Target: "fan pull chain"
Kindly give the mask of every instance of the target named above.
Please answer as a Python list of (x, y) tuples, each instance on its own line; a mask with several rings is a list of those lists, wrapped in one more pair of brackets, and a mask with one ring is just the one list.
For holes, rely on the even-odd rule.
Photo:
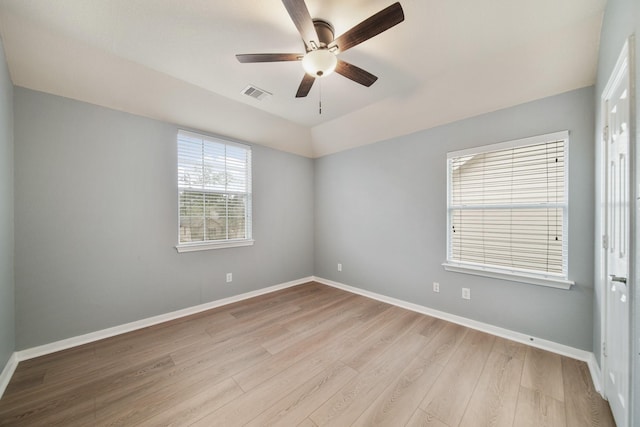
[(322, 113), (322, 81), (323, 80), (319, 79), (319, 115), (323, 114)]

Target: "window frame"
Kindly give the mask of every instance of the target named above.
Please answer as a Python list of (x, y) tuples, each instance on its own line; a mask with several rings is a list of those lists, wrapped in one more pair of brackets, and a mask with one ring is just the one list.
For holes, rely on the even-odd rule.
[[(228, 248), (250, 246), (254, 244), (252, 226), (253, 219), (252, 210), (252, 147), (248, 144), (231, 140), (227, 138), (219, 137), (181, 129), (179, 129), (176, 135), (176, 151), (177, 155), (176, 162), (177, 204), (177, 237), (178, 243), (175, 247), (179, 253)], [(186, 188), (180, 186), (180, 178), (178, 170), (180, 163), (180, 136), (182, 135), (203, 140), (203, 145), (208, 142), (216, 144), (222, 144), (226, 147), (231, 146), (243, 149), (247, 151), (248, 163), (248, 167), (246, 175), (246, 192), (241, 194), (246, 194), (247, 199), (245, 216), (246, 238), (238, 239), (229, 239), (209, 240), (180, 243), (180, 225), (181, 219), (180, 206), (180, 192)], [(239, 191), (217, 191), (213, 190), (209, 191), (194, 189), (193, 192), (199, 192), (213, 194), (239, 194)]]
[[(569, 131), (562, 131), (553, 133), (460, 150), (447, 153), (447, 225), (446, 238), (447, 246), (446, 261), (441, 265), (448, 271), (476, 275), (531, 284), (563, 289), (569, 289), (576, 283), (570, 280), (568, 267), (569, 251), (568, 219), (569, 207)], [(452, 206), (452, 159), (462, 157), (546, 143), (560, 140), (564, 140), (564, 193), (563, 202), (558, 207), (562, 208), (563, 213), (562, 226), (563, 246), (562, 255), (562, 273), (538, 272), (510, 267), (503, 267), (486, 264), (463, 261), (453, 259), (452, 230), (452, 212), (460, 208)], [(508, 203), (503, 207), (516, 206), (516, 203)]]

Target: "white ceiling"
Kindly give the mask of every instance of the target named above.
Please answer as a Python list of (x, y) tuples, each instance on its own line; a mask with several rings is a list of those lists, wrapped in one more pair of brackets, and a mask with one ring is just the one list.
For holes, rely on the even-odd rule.
[[(593, 84), (595, 80), (598, 43), (605, 0), (401, 0), (406, 21), (340, 55), (344, 59), (380, 77), (374, 85), (367, 89), (335, 73), (315, 83), (308, 97), (298, 100), (294, 96), (304, 72), (298, 62), (240, 64), (235, 58), (235, 53), (304, 52), (302, 41), (280, 0), (0, 0), (0, 30), (12, 79), (15, 85), (138, 114), (311, 157), (321, 156)], [(338, 35), (394, 2), (389, 0), (306, 0), (311, 16), (331, 21)], [(249, 83), (274, 94), (261, 102), (240, 93)], [(322, 114), (317, 113), (321, 88)]]

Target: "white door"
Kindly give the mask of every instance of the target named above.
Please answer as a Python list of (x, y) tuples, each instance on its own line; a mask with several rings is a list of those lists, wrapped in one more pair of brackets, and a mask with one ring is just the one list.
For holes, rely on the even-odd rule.
[(603, 94), (603, 103), (604, 139), (606, 147), (607, 211), (606, 221), (607, 227), (606, 271), (607, 275), (607, 289), (605, 293), (605, 312), (604, 390), (618, 427), (628, 427), (629, 407), (630, 345), (630, 317), (628, 284), (629, 270), (630, 210), (630, 189), (629, 150), (630, 140), (629, 117), (631, 92), (629, 88), (628, 45), (626, 45)]

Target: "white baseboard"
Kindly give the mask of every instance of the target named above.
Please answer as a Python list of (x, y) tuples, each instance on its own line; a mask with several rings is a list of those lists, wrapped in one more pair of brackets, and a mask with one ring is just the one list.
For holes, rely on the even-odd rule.
[(391, 297), (350, 286), (345, 284), (314, 276), (313, 280), (319, 283), (334, 287), (419, 313), (424, 314), (497, 336), (579, 360), (587, 362), (595, 388), (601, 395), (599, 368), (593, 353), (540, 338), (531, 336), (500, 327), (470, 319)]
[(590, 353), (590, 357), (587, 362), (590, 372), (595, 390), (604, 398), (604, 391), (602, 385), (602, 373), (599, 365), (597, 361), (594, 353)]
[(0, 375), (0, 398), (2, 397), (18, 364), (18, 359), (15, 351), (10, 357)]
[(230, 297), (167, 313), (109, 328), (94, 332), (15, 352), (18, 361), (22, 361), (45, 355), (122, 334), (198, 313), (218, 307), (298, 285), (312, 281), (313, 277), (307, 277)]

